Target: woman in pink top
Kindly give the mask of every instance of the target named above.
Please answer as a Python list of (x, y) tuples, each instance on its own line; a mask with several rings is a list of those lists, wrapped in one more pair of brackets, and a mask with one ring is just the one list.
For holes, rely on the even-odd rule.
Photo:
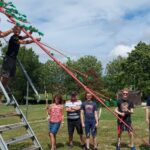
[(60, 126), (62, 122), (62, 127), (64, 123), (64, 110), (62, 97), (59, 95), (55, 95), (54, 100), (53, 98), (53, 102), (50, 106), (49, 104), (48, 111), (48, 113), (50, 117), (49, 120), (49, 133), (51, 144), (51, 150), (56, 150), (56, 135), (60, 127)]

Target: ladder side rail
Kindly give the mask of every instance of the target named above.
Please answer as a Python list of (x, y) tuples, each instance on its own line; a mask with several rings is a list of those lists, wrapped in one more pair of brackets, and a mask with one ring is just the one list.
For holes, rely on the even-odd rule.
[(0, 82), (0, 87), (3, 93), (6, 98), (7, 101), (6, 104), (9, 104), (11, 100), (10, 99), (10, 98), (7, 93), (1, 81)]
[(8, 150), (8, 148), (1, 134), (0, 135), (0, 148), (3, 150)]
[(41, 145), (38, 140), (34, 132), (28, 122), (24, 114), (20, 108), (18, 103), (13, 95), (12, 96), (12, 97), (15, 103), (15, 108), (16, 112), (22, 115), (22, 119), (21, 117), (22, 122), (26, 124), (28, 126), (27, 131), (29, 134), (34, 136), (34, 140), (33, 141), (35, 145), (40, 147), (41, 149), (42, 150), (43, 150)]

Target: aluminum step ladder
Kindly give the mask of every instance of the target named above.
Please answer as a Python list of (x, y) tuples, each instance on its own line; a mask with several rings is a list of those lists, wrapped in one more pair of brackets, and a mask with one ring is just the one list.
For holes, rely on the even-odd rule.
[[(0, 114), (0, 121), (3, 117), (3, 119), (10, 117), (15, 117), (13, 116), (20, 118), (21, 121), (19, 123), (3, 125), (0, 126), (0, 149), (5, 150), (9, 150), (9, 148), (11, 145), (12, 144), (25, 141), (30, 139), (32, 143), (33, 144), (26, 148), (21, 149), (18, 150), (43, 150), (42, 147), (39, 142), (37, 138), (29, 124), (25, 116), (21, 110), (18, 104), (18, 103), (8, 87), (5, 89), (3, 85), (0, 80), (0, 88), (2, 91), (6, 99), (7, 100), (6, 105), (8, 105), (10, 104), (14, 106), (15, 110), (15, 112), (8, 113), (2, 114)], [(6, 141), (3, 137), (3, 133), (9, 131), (16, 129), (22, 129), (20, 128), (24, 128), (26, 132), (24, 135), (19, 136), (11, 138), (7, 140)]]

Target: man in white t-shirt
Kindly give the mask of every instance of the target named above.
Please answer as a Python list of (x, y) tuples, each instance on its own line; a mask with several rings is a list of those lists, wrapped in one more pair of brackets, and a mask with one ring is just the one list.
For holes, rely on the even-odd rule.
[(83, 148), (85, 148), (85, 145), (83, 135), (83, 131), (81, 123), (80, 115), (80, 111), (82, 103), (80, 100), (77, 100), (77, 94), (76, 92), (72, 92), (71, 95), (71, 100), (67, 101), (65, 105), (67, 113), (67, 120), (68, 126), (69, 142), (69, 146), (72, 147), (73, 147), (73, 139), (74, 129), (76, 129), (78, 134), (79, 134), (81, 142)]

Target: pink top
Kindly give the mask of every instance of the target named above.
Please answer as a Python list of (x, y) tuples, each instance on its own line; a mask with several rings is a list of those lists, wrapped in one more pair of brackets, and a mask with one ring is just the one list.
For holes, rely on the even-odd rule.
[(50, 106), (48, 110), (48, 115), (49, 113), (50, 117), (49, 121), (52, 122), (56, 123), (57, 122), (61, 122), (63, 118), (63, 105), (59, 105), (54, 104), (50, 105)]

